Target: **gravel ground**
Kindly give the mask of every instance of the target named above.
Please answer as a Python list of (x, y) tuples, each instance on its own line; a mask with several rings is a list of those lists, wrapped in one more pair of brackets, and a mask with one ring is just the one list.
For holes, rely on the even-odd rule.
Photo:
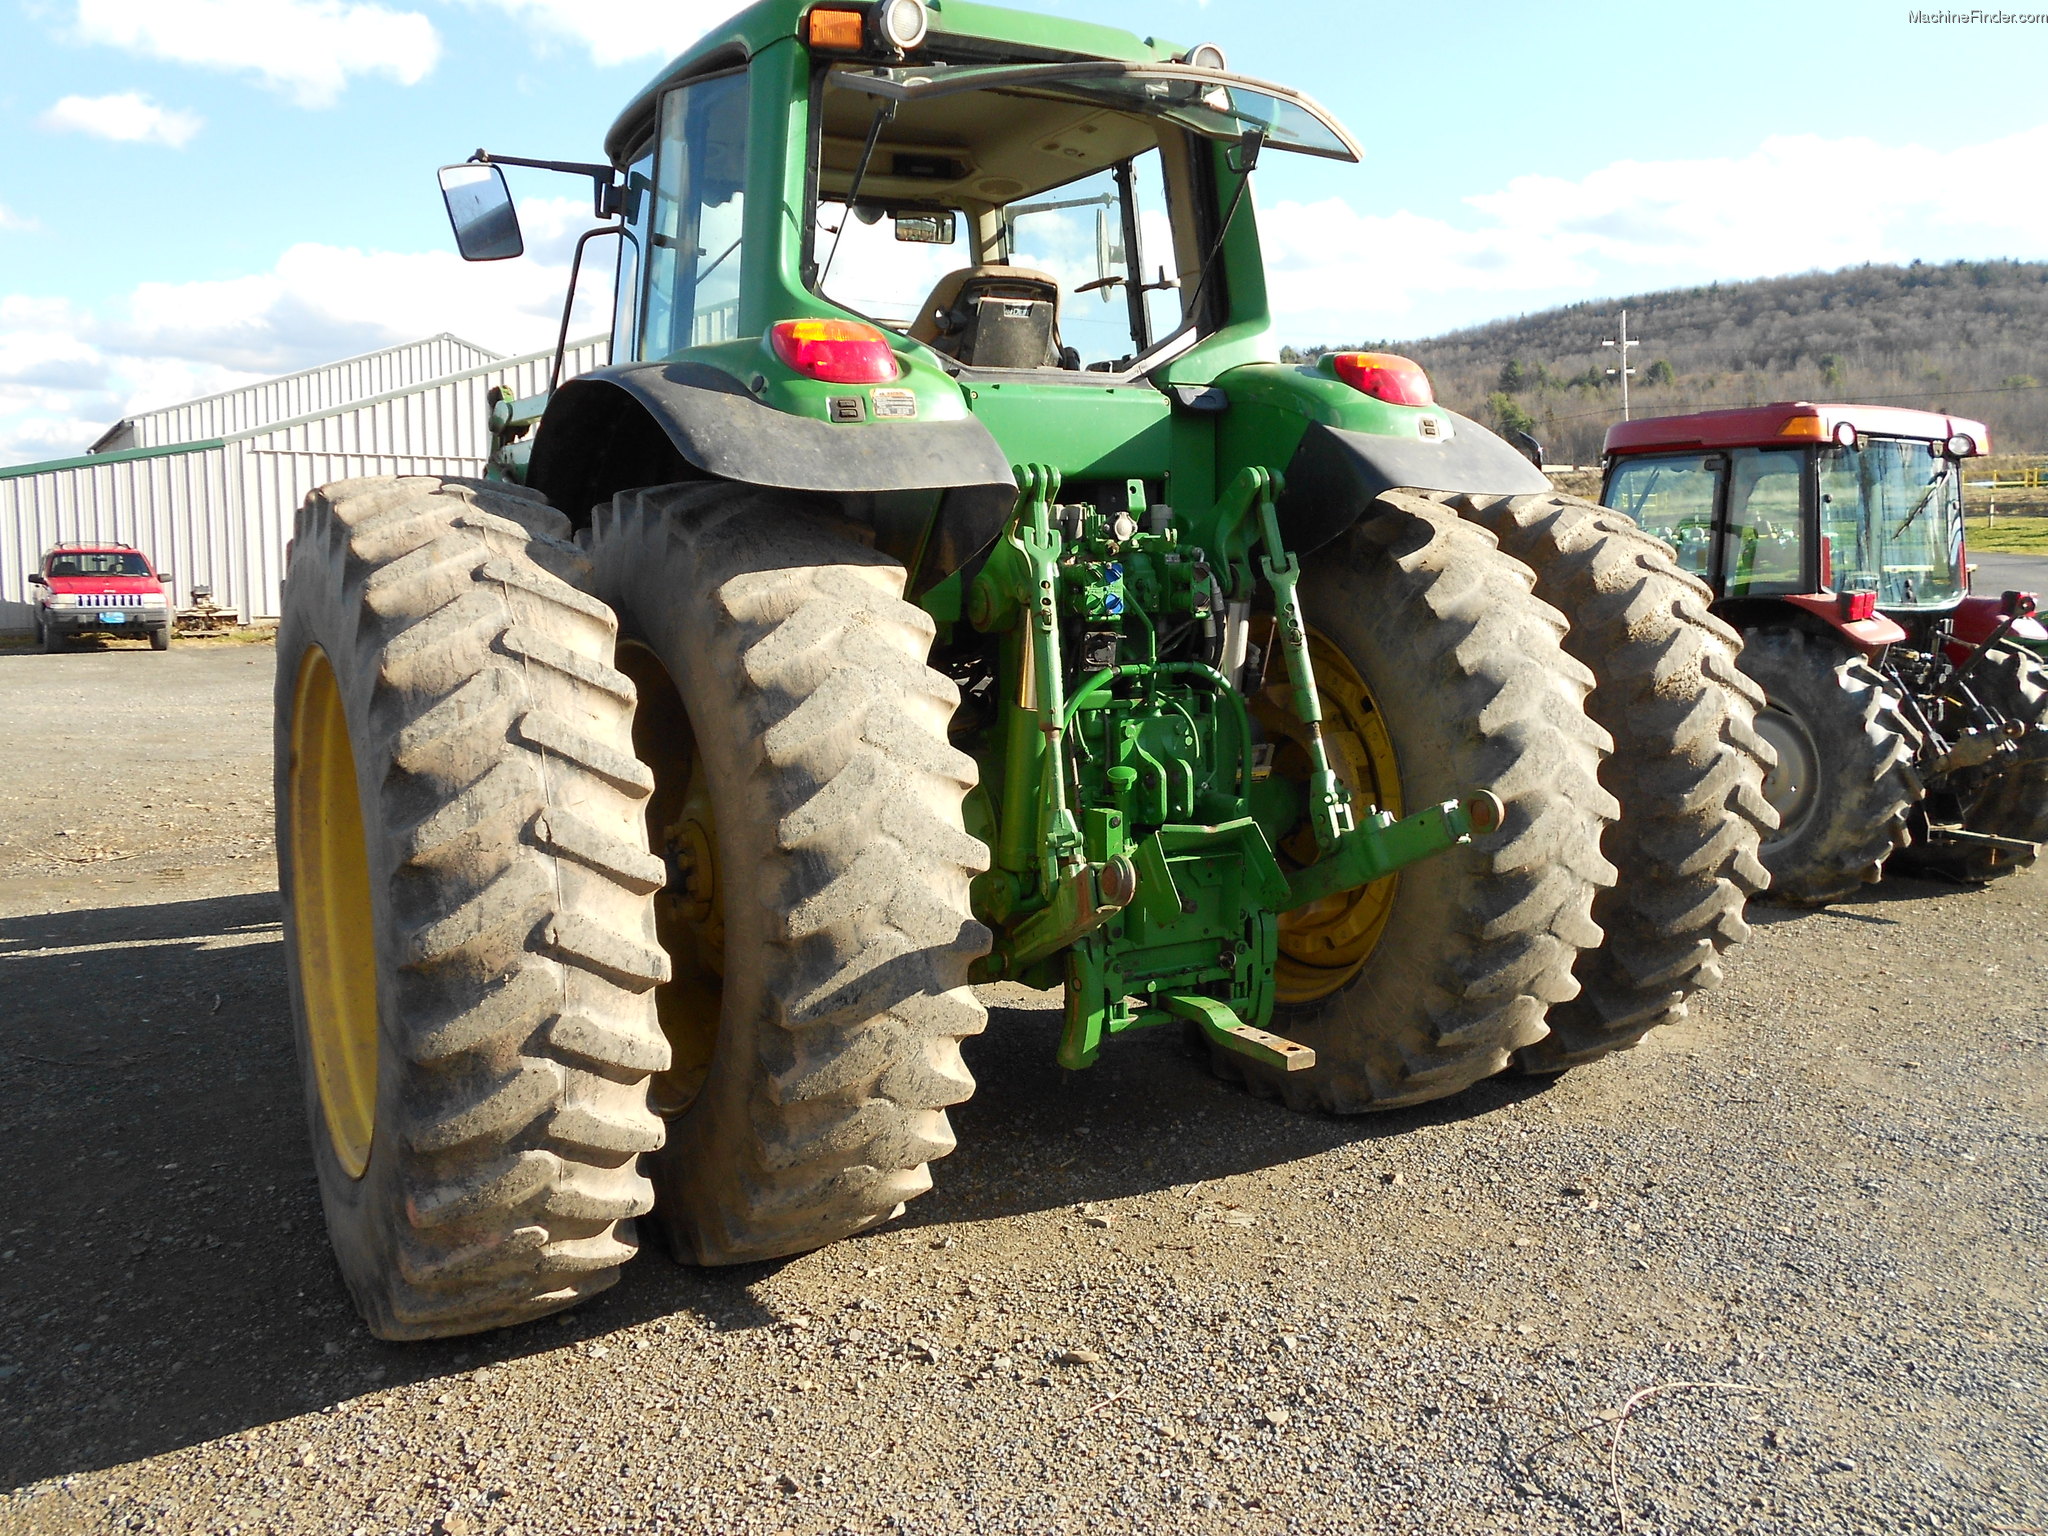
[(961, 1147), (903, 1221), (870, 1237), (780, 1264), (700, 1273), (645, 1253), (607, 1297), (563, 1319), (458, 1344), (383, 1346), (363, 1333), (327, 1257), (289, 1055), (267, 820), (269, 651), (182, 645), (169, 654), (0, 655), (0, 1139), (15, 1171), (0, 1202), (0, 1487), (0, 1530), (202, 1532), (1416, 1532), (2048, 1532), (2048, 1179), (2048, 957), (2041, 873), (1962, 892), (1897, 879), (1823, 915), (1762, 912), (1724, 987), (1686, 1023), (1629, 1054), (1551, 1083), (1500, 1079), (1434, 1108), (1354, 1121), (1299, 1117), (1222, 1087), (1163, 1034), (1123, 1042), (1085, 1075), (1057, 1071), (1055, 999), (1012, 990), (968, 1053), (982, 1089), (955, 1117)]

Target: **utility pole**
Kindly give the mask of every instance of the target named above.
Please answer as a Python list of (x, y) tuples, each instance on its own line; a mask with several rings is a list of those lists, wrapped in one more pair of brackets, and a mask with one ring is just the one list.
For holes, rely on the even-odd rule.
[(1622, 413), (1625, 421), (1630, 419), (1629, 379), (1637, 371), (1628, 364), (1628, 350), (1641, 344), (1628, 336), (1627, 313), (1625, 307), (1620, 313), (1618, 340), (1612, 339), (1602, 341), (1602, 347), (1618, 348), (1618, 367), (1605, 370), (1607, 377), (1619, 377), (1621, 383), (1622, 403)]

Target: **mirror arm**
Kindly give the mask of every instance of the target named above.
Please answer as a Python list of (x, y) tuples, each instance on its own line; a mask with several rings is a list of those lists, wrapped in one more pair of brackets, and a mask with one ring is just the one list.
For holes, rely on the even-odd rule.
[(469, 163), (522, 167), (589, 176), (593, 181), (594, 216), (601, 218), (615, 217), (624, 210), (623, 186), (615, 182), (615, 171), (612, 165), (536, 159), (493, 154), (479, 147), (469, 159)]
[(579, 238), (574, 248), (572, 265), (550, 378), (549, 389), (550, 396), (559, 387), (566, 351), (566, 341), (576, 297), (581, 261), (585, 246), (592, 239), (608, 235), (623, 235), (624, 226), (613, 224), (585, 231)]

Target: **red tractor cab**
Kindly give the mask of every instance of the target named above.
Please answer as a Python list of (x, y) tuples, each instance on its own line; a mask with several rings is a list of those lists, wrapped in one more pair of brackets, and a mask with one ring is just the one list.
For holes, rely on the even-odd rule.
[(170, 574), (157, 572), (145, 555), (131, 546), (109, 543), (66, 543), (47, 549), (37, 570), (26, 578), (33, 588), (34, 629), (44, 651), (62, 651), (72, 637), (87, 633), (146, 636), (155, 650), (167, 650), (174, 616), (167, 589)]
[(1765, 788), (1782, 823), (1762, 852), (1780, 896), (1822, 903), (1849, 894), (1899, 850), (1901, 868), (1978, 881), (2030, 864), (2048, 833), (2048, 663), (2048, 636), (2029, 593), (1970, 597), (1964, 538), (1961, 461), (1990, 451), (1983, 424), (1940, 414), (1876, 406), (1786, 403), (1620, 423), (1607, 434), (1603, 501), (1670, 545), (1682, 566), (1714, 590), (1715, 612), (1745, 635), (1743, 666), (1768, 695), (1757, 724), (1780, 758)]

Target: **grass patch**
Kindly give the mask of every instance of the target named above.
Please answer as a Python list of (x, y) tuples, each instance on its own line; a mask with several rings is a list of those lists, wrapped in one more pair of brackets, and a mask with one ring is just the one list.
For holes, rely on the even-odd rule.
[(1993, 520), (1974, 517), (1966, 519), (1966, 538), (1971, 552), (2048, 555), (2048, 516), (2001, 516)]

